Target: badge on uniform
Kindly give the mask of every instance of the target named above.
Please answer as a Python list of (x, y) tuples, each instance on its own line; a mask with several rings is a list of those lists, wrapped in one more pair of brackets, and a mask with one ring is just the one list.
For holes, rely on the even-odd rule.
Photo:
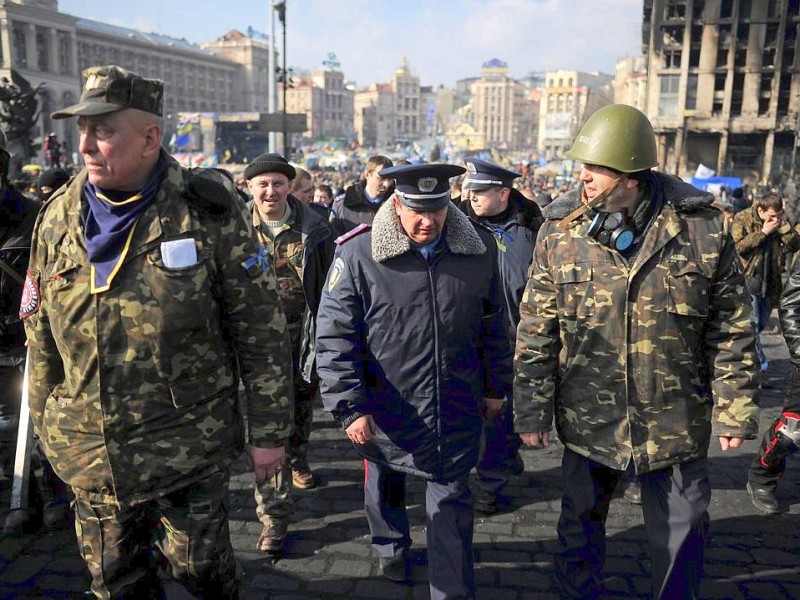
[(247, 258), (241, 265), (248, 275), (250, 277), (254, 277), (260, 273), (267, 272), (269, 269), (269, 256), (265, 248), (261, 246), (258, 251), (258, 253)]
[(37, 280), (33, 277), (30, 271), (27, 271), (26, 278), (23, 287), (19, 315), (20, 319), (25, 319), (30, 317), (37, 313), (40, 307), (40, 293)]
[(344, 267), (344, 262), (341, 257), (337, 257), (335, 260), (330, 273), (328, 284), (328, 290), (331, 292), (340, 280)]

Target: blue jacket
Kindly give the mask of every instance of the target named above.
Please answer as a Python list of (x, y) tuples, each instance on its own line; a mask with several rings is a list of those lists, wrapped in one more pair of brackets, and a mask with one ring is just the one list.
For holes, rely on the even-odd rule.
[(390, 202), (377, 213), (372, 229), (354, 235), (338, 247), (323, 294), (317, 321), (317, 362), (323, 406), (346, 427), (361, 415), (372, 415), (376, 425), (376, 443), (354, 446), (365, 458), (432, 479), (451, 480), (466, 475), (477, 462), (482, 397), (506, 398), (511, 380), (511, 347), (505, 329), (505, 314), (497, 267), (496, 246), (490, 234), (474, 225), (451, 204), (442, 238), (429, 262), (411, 247)]
[(468, 201), (462, 202), (462, 208), (471, 218), (487, 228), (495, 237), (498, 249), (498, 262), (508, 320), (509, 339), (514, 343), (519, 319), (519, 307), (528, 278), (528, 272), (532, 259), (538, 231), (543, 221), (540, 209), (533, 201), (529, 201), (516, 190), (512, 188), (508, 206), (501, 221), (478, 217)]

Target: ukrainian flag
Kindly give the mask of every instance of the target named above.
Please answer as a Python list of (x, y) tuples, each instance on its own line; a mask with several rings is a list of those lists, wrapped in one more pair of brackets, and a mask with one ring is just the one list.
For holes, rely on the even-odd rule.
[(191, 122), (187, 122), (179, 126), (177, 130), (174, 144), (176, 148), (180, 148), (185, 147), (190, 145), (191, 141), (190, 136), (193, 126)]

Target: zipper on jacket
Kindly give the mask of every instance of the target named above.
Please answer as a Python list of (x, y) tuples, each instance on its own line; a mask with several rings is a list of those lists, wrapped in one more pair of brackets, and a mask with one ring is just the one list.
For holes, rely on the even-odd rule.
[[(427, 267), (431, 292), (431, 304), (433, 319), (434, 334), (433, 338), (434, 342), (435, 407), (436, 414), (435, 419), (437, 430), (437, 446), (439, 469), (439, 475), (441, 476), (443, 472), (443, 467), (442, 460), (443, 452), (441, 440), (442, 430), (440, 401), (441, 403), (441, 369), (440, 365), (438, 308), (434, 278), (434, 266), (432, 262), (428, 262), (425, 258), (420, 255), (420, 259), (424, 261)], [(432, 260), (437, 260), (435, 253)]]

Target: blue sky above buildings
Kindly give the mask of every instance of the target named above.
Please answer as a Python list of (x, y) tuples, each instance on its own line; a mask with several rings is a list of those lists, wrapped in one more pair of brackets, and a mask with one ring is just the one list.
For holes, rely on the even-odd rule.
[[(507, 63), (510, 75), (521, 78), (531, 71), (570, 69), (613, 73), (617, 58), (641, 53), (642, 0), (287, 0), (287, 67), (313, 70), (319, 68), (330, 52), (335, 54), (346, 77), (361, 86), (388, 82), (405, 56), (412, 71), (421, 77), (421, 85), (453, 86), (457, 79), (479, 75), (481, 64), (495, 57)], [(269, 0), (247, 0), (240, 2), (213, 0), (59, 0), (59, 11), (72, 15), (174, 37), (197, 43), (213, 40), (234, 28), (246, 33), (249, 28), (269, 35)], [(281, 49), (283, 32), (276, 18), (276, 39)]]

